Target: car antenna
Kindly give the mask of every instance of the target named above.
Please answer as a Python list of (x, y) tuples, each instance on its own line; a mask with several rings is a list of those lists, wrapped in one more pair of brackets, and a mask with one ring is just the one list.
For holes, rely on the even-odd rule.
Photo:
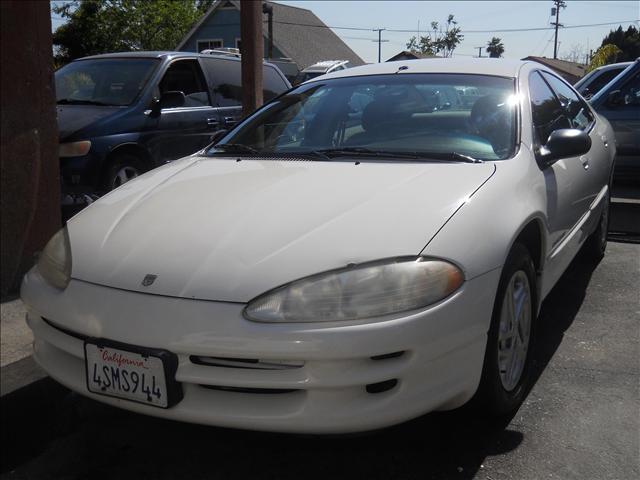
[(403, 65), (402, 67), (401, 65), (395, 73), (396, 74), (397, 74), (401, 71), (408, 70), (409, 67), (407, 65)]

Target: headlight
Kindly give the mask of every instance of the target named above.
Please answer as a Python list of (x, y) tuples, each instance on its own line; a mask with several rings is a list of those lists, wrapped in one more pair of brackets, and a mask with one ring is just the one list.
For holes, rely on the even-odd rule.
[(87, 140), (74, 142), (64, 143), (59, 144), (59, 157), (75, 157), (82, 156), (86, 155), (89, 151), (91, 147), (91, 142)]
[(461, 286), (464, 280), (463, 272), (450, 262), (422, 257), (402, 257), (376, 262), (365, 263), (355, 266), (327, 272), (298, 280), (268, 292), (251, 301), (244, 310), (245, 318), (259, 322), (296, 322), (343, 321), (374, 317), (422, 308), (446, 298)]
[(67, 229), (63, 228), (56, 233), (47, 244), (41, 253), (37, 263), (37, 267), (42, 277), (55, 287), (62, 289), (66, 288), (70, 280), (72, 262), (69, 239)]

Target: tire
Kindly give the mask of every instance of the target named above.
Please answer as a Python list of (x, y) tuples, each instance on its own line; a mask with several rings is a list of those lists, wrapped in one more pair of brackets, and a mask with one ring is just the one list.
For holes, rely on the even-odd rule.
[[(529, 251), (522, 244), (516, 243), (507, 257), (499, 283), (488, 336), (480, 385), (474, 401), (484, 412), (497, 417), (511, 415), (518, 409), (528, 392), (532, 378), (531, 358), (534, 342), (537, 305), (536, 272)], [(517, 296), (522, 300), (520, 315), (516, 315), (512, 310), (517, 307), (512, 300)]]
[(584, 251), (592, 260), (599, 261), (604, 257), (607, 245), (607, 238), (609, 223), (610, 193), (610, 190), (608, 190), (603, 200), (604, 204), (603, 207), (596, 230), (589, 236), (584, 245)]
[(111, 161), (105, 176), (104, 188), (107, 192), (112, 190), (140, 175), (146, 171), (145, 165), (138, 156), (127, 153), (120, 154), (117, 154)]

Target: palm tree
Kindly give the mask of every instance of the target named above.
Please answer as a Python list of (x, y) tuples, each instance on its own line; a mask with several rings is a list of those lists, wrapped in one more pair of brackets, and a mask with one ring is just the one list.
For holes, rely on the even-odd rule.
[(494, 37), (488, 42), (486, 50), (489, 52), (491, 58), (497, 58), (501, 57), (505, 50), (504, 46), (500, 38)]

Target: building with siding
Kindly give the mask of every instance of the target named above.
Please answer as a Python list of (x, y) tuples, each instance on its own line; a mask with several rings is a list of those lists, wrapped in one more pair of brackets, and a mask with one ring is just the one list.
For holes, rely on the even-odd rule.
[[(273, 58), (288, 58), (295, 62), (300, 70), (320, 61), (327, 60), (349, 60), (351, 67), (364, 64), (363, 60), (352, 50), (329, 28), (309, 10), (280, 4), (273, 2), (265, 2), (273, 8)], [(228, 48), (241, 48), (240, 21), (240, 2), (232, 0), (217, 0), (187, 34), (176, 48), (180, 51), (200, 52), (205, 49)], [(268, 55), (268, 17), (265, 13), (263, 25), (265, 52), (265, 59)]]

